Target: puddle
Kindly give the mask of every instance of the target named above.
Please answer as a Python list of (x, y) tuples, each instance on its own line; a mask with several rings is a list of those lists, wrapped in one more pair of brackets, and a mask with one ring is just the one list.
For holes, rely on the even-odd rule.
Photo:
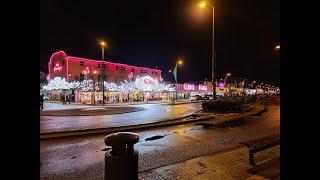
[(209, 123), (197, 123), (194, 125), (199, 125), (203, 126), (203, 129), (212, 129), (213, 128), (213, 124)]
[(153, 141), (159, 139), (160, 139), (166, 136), (167, 135), (155, 135), (157, 136), (153, 136), (145, 139), (145, 141)]

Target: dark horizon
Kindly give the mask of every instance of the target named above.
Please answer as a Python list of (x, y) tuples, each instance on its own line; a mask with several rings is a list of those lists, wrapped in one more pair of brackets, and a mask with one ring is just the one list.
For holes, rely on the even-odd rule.
[[(73, 2), (58, 0), (45, 0), (40, 2), (40, 70), (46, 72), (49, 59), (52, 53), (63, 49), (68, 55), (93, 59), (101, 59), (101, 49), (98, 42), (101, 38), (109, 41), (110, 47), (106, 52), (106, 59), (116, 62), (138, 66), (143, 66), (153, 68), (157, 67), (162, 71), (162, 75), (165, 80), (172, 80), (168, 70), (173, 68), (178, 57), (182, 57), (184, 61), (183, 66), (179, 67), (178, 77), (180, 82), (199, 81), (211, 78), (211, 68), (212, 16), (211, 11), (198, 11), (195, 0), (163, 0), (153, 4), (144, 0), (115, 2), (111, 1), (81, 1)], [(230, 71), (234, 77), (245, 77), (251, 80), (261, 81), (280, 86), (280, 53), (273, 48), (280, 42), (280, 0), (265, 0), (259, 1), (245, 0), (239, 1), (223, 0), (215, 0), (215, 38), (217, 79)]]

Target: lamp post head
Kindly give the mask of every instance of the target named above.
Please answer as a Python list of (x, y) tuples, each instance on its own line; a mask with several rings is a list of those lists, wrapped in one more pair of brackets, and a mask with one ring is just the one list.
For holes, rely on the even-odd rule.
[(105, 41), (101, 41), (100, 44), (103, 48), (104, 47), (106, 46), (106, 42)]
[(206, 2), (203, 1), (201, 2), (197, 5), (201, 8), (203, 8), (207, 6)]

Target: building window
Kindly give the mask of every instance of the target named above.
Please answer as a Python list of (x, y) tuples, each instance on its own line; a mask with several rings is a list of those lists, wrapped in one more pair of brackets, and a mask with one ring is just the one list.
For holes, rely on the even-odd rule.
[(62, 61), (62, 65), (64, 65), (64, 61)]
[(96, 67), (101, 68), (101, 64), (97, 64), (99, 65)]
[(103, 64), (103, 68), (106, 69), (107, 67), (107, 65), (105, 64)]
[(84, 66), (84, 62), (82, 61), (80, 61), (80, 66)]
[(116, 70), (125, 70), (125, 67), (121, 66), (116, 66)]
[(86, 77), (82, 74), (80, 74), (80, 81), (83, 81), (85, 78)]

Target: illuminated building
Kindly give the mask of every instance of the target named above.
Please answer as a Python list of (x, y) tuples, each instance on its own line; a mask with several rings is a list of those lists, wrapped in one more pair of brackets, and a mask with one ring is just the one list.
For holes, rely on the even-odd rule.
[(48, 79), (52, 79), (55, 77), (64, 77), (68, 81), (81, 81), (85, 79), (95, 79), (99, 81), (101, 80), (103, 73), (104, 68), (105, 74), (103, 80), (110, 82), (118, 83), (126, 80), (130, 80), (134, 78), (143, 76), (148, 75), (162, 82), (161, 74), (161, 70), (157, 69), (153, 69), (144, 67), (133, 66), (125, 64), (115, 63), (109, 62), (108, 60), (104, 61), (100, 60), (93, 60), (85, 58), (76, 57), (68, 56), (64, 51), (57, 51), (59, 52), (53, 53), (48, 64), (49, 73), (48, 75)]

